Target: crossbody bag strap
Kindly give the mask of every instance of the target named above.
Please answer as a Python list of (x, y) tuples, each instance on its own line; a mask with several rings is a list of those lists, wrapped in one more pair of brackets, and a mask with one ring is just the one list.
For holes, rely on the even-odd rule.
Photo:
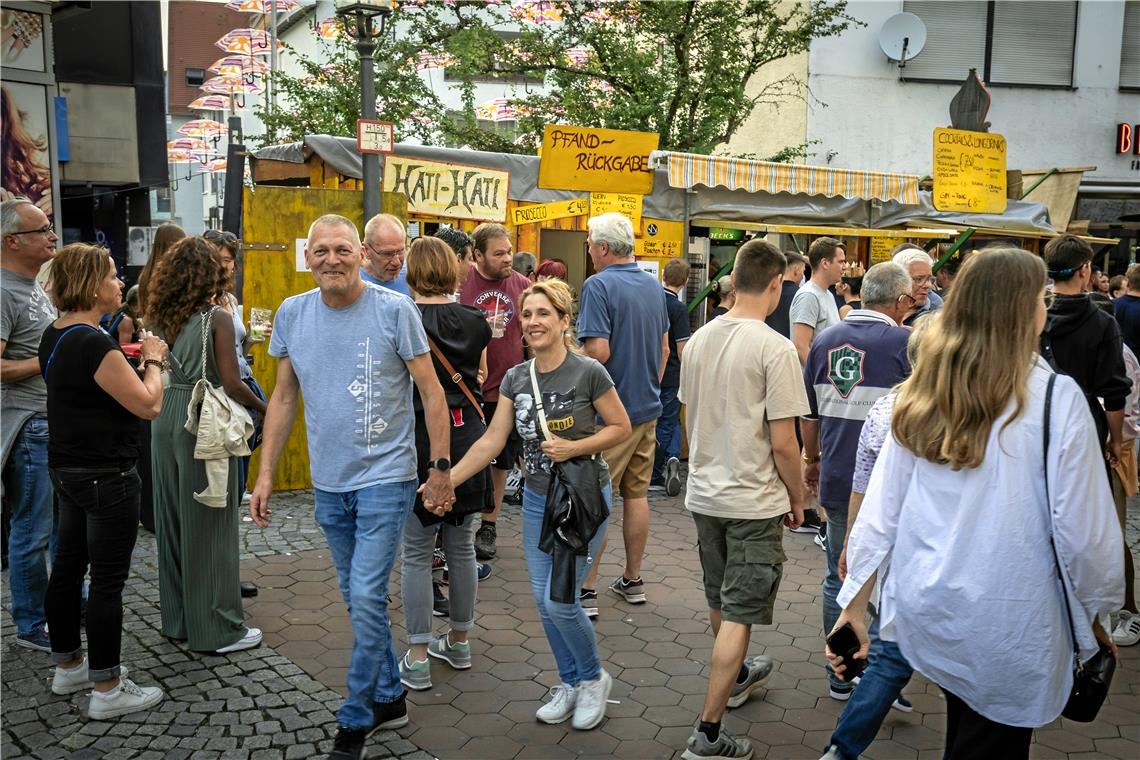
[(87, 324), (75, 324), (62, 331), (46, 362), (41, 374), (46, 381), (48, 372), (56, 354), (66, 335), (71, 332), (79, 328), (85, 327), (94, 330), (100, 329)]
[(430, 349), (433, 355), (440, 363), (449, 375), (453, 383), (460, 389), (477, 413), (482, 421), (486, 423), (485, 417), (481, 406), (476, 399), (474, 395), (463, 380), (459, 372), (455, 369), (432, 338), (427, 336)]
[(537, 378), (536, 367), (536, 358), (529, 361), (529, 372), (532, 384), (532, 389), (540, 430), (545, 440), (550, 441), (552, 438), (548, 429)]
[(1056, 563), (1058, 575), (1062, 588), (1062, 595), (1073, 643), (1074, 653), (1074, 659), (1078, 667), (1080, 666), (1079, 648), (1066, 585), (1059, 554), (1057, 550), (1055, 539), (1055, 529), (1049, 484), (1048, 469), (1048, 461), (1050, 441), (1051, 409), (1054, 385), (1057, 377), (1056, 373), (1051, 373), (1048, 379), (1044, 403), (1043, 451), (1044, 481), (1046, 496), (1046, 506), (1050, 531), (1050, 540)]
[(212, 325), (212, 321), (214, 313), (219, 307), (214, 305), (203, 317), (201, 323), (202, 327), (201, 332), (201, 349), (202, 353), (201, 370), (201, 379), (206, 379), (207, 355), (207, 348), (208, 338)]

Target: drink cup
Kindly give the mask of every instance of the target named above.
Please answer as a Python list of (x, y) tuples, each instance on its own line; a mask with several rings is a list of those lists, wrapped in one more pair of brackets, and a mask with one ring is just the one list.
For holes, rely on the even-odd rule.
[(271, 325), (272, 310), (263, 308), (251, 308), (249, 337), (252, 342), (262, 342), (265, 340), (266, 328)]

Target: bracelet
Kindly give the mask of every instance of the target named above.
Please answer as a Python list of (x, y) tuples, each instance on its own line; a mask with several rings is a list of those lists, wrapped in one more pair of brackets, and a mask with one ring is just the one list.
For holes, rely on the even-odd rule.
[(821, 460), (821, 455), (818, 454), (813, 457), (809, 457), (806, 452), (802, 454), (802, 461), (807, 464), (818, 464)]
[(163, 362), (159, 360), (153, 359), (146, 359), (143, 363), (144, 370), (151, 365), (157, 366), (161, 372), (163, 369)]

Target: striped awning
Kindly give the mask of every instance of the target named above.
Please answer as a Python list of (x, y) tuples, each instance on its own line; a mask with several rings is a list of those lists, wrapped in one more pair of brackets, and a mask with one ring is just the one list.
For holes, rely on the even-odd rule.
[(856, 199), (892, 200), (907, 204), (917, 204), (919, 200), (919, 175), (913, 175), (777, 163), (675, 152), (662, 152), (668, 164), (669, 185), (678, 188), (689, 188), (696, 185), (772, 193), (788, 192)]

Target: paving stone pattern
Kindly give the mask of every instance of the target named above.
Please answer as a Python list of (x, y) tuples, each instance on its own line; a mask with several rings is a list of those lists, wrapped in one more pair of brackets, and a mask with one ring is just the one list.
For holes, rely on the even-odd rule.
[[(267, 532), (243, 523), (243, 578), (259, 583), (260, 595), (246, 604), (248, 621), (267, 632), (262, 648), (225, 657), (199, 657), (159, 636), (153, 538), (142, 532), (126, 599), (124, 661), (136, 668), (140, 682), (161, 684), (169, 695), (161, 710), (106, 723), (88, 721), (77, 711), (87, 700), (51, 696), (48, 656), (12, 646), (13, 627), (3, 626), (2, 757), (196, 757), (307, 758), (327, 752), (353, 638), (322, 535), (313, 521), (311, 495), (299, 492), (274, 497), (274, 523)], [(406, 729), (378, 734), (369, 744), (370, 757), (431, 758), (678, 758), (704, 697), (710, 641), (692, 523), (680, 500), (652, 494), (653, 528), (644, 573), (651, 601), (635, 607), (603, 593), (597, 630), (603, 662), (616, 681), (605, 721), (590, 733), (535, 723), (534, 713), (558, 678), (531, 597), (520, 545), (517, 507), (508, 507), (499, 526), (499, 553), (492, 576), (480, 586), (471, 670), (458, 672), (432, 660), (433, 689), (409, 695), (411, 723)], [(823, 554), (806, 535), (786, 534), (788, 557), (773, 626), (754, 629), (752, 652), (772, 655), (779, 664), (767, 688), (726, 718), (726, 727), (753, 740), (759, 758), (818, 758), (843, 706), (828, 697), (821, 652), (819, 587), (825, 564)], [(1061, 720), (1037, 732), (1032, 758), (1140, 758), (1140, 646), (1125, 650), (1110, 698), (1097, 721), (1088, 725)], [(865, 757), (881, 760), (941, 757), (945, 706), (939, 689), (917, 675), (906, 691), (916, 708), (909, 716), (892, 711)], [(621, 572), (620, 506), (609, 528), (615, 545), (603, 560), (603, 579)], [(394, 635), (400, 652), (406, 645), (397, 571), (392, 582)], [(1140, 553), (1140, 500), (1134, 500), (1129, 515), (1129, 542)]]

